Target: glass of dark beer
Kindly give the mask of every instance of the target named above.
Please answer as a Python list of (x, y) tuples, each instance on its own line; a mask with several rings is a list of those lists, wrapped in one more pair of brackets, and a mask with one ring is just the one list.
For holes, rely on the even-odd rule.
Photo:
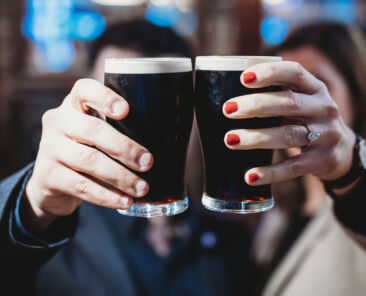
[(154, 157), (154, 166), (146, 173), (135, 172), (149, 183), (149, 191), (147, 195), (141, 198), (135, 198), (134, 203), (130, 209), (118, 211), (122, 214), (132, 216), (147, 217), (166, 216), (178, 214), (188, 209), (188, 200), (185, 187), (184, 174), (186, 154), (193, 117), (193, 90), (192, 63), (190, 58), (133, 58), (131, 59), (107, 59), (105, 63), (105, 85), (119, 94), (129, 103), (130, 111), (126, 118), (119, 120), (106, 119), (109, 123), (119, 131), (148, 149)]
[(249, 94), (265, 92), (280, 91), (282, 87), (274, 86), (264, 88), (250, 89), (243, 86), (240, 81), (240, 76), (243, 71), (256, 64), (270, 62), (281, 61), (282, 57), (256, 57), (234, 56), (202, 56), (196, 58), (195, 87), (196, 102), (195, 106), (201, 142), (204, 154), (205, 170), (205, 188), (202, 198), (202, 204), (208, 209), (220, 212), (243, 213), (241, 214), (265, 211), (271, 209), (274, 204), (270, 185), (258, 186), (249, 186), (244, 180), (244, 174), (249, 168), (271, 165), (273, 150), (256, 149), (244, 151), (230, 150), (225, 146), (224, 137), (228, 131), (236, 129), (256, 129), (272, 127), (280, 125), (280, 117), (265, 118), (231, 119), (224, 116), (222, 110), (223, 104), (228, 100), (235, 97)]

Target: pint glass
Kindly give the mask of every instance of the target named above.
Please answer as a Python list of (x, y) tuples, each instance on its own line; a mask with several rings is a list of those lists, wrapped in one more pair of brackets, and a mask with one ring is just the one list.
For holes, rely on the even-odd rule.
[(249, 213), (265, 211), (274, 206), (270, 185), (258, 186), (249, 186), (244, 180), (244, 174), (250, 168), (270, 165), (272, 160), (272, 150), (257, 149), (244, 151), (231, 150), (226, 147), (224, 141), (224, 136), (228, 131), (236, 129), (257, 129), (278, 126), (281, 118), (273, 118), (229, 119), (223, 115), (222, 108), (224, 103), (231, 98), (254, 93), (280, 91), (281, 87), (274, 86), (257, 89), (244, 87), (240, 82), (240, 76), (243, 71), (252, 66), (259, 63), (281, 61), (281, 57), (256, 57), (226, 56), (204, 56), (196, 58), (195, 89), (196, 101), (195, 106), (202, 147), (204, 152), (205, 172), (205, 189), (202, 199), (202, 204), (208, 209), (220, 212)]
[(126, 210), (118, 210), (121, 214), (144, 217), (166, 216), (178, 214), (188, 209), (188, 198), (186, 194), (184, 179), (184, 171), (187, 147), (193, 119), (193, 93), (192, 64), (190, 58), (137, 58), (133, 59), (107, 59), (105, 63), (105, 85), (121, 95), (129, 103), (130, 111), (126, 118), (119, 120), (106, 119), (112, 126), (122, 133), (148, 149), (154, 157), (153, 167), (147, 172), (143, 173), (135, 172), (149, 183), (149, 192), (143, 198), (135, 198), (132, 207)]

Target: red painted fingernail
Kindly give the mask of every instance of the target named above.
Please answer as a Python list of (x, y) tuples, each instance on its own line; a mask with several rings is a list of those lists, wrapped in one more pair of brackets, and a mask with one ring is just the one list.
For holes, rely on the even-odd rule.
[(252, 183), (258, 180), (259, 178), (258, 174), (254, 173), (250, 173), (248, 177), (249, 183)]
[(244, 73), (243, 78), (243, 82), (249, 84), (249, 83), (253, 83), (256, 79), (257, 78), (255, 73), (253, 72), (246, 72), (248, 73)]
[(228, 145), (236, 145), (240, 143), (240, 137), (236, 134), (228, 134), (227, 137), (227, 141)]
[(227, 102), (226, 104), (225, 102), (225, 106), (224, 108), (226, 113), (229, 114), (230, 114), (237, 111), (238, 109), (238, 104), (235, 102)]

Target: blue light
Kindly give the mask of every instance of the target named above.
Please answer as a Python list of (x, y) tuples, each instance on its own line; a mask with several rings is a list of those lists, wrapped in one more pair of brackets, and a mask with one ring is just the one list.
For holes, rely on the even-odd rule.
[(62, 72), (68, 69), (72, 64), (74, 59), (75, 53), (73, 45), (70, 40), (56, 40), (58, 41), (53, 41), (45, 44), (43, 48), (44, 55), (46, 60), (47, 66), (48, 69), (53, 72)]
[(22, 22), (22, 28), (23, 34), (32, 40), (43, 57), (39, 58), (35, 61), (37, 69), (41, 71), (46, 71), (45, 67), (52, 71), (58, 72), (63, 71), (70, 67), (74, 58), (74, 48), (72, 43), (72, 39), (85, 41), (94, 39), (100, 36), (105, 29), (105, 21), (103, 16), (97, 12), (85, 11), (75, 11), (76, 0), (28, 0), (28, 10)]
[(196, 29), (198, 25), (198, 20), (196, 15), (192, 12), (185, 12), (180, 14), (180, 16), (177, 21), (174, 25), (173, 28), (176, 33), (184, 36), (193, 34)]
[(353, 23), (356, 19), (356, 5), (354, 0), (345, 0), (331, 1), (327, 0), (324, 4), (323, 10), (324, 14), (327, 18), (347, 23)]
[(146, 19), (158, 26), (165, 27), (170, 27), (174, 25), (177, 21), (179, 17), (180, 13), (180, 12), (176, 6), (172, 3), (167, 5), (161, 6), (149, 4), (146, 9), (145, 14)]
[(78, 12), (73, 15), (73, 23), (72, 38), (84, 41), (92, 40), (98, 37), (102, 34), (105, 29), (106, 25), (104, 18), (101, 14), (94, 12)]
[(262, 3), (265, 9), (269, 11), (280, 11), (283, 13), (290, 13), (295, 11), (295, 10), (301, 8), (299, 7), (303, 5), (304, 0), (291, 0), (275, 1), (265, 0), (267, 1), (262, 1)]
[(283, 19), (279, 17), (267, 17), (262, 21), (261, 28), (261, 34), (263, 39), (268, 43), (272, 45), (278, 44), (282, 42), (286, 37), (288, 33), (289, 28), (287, 22)]

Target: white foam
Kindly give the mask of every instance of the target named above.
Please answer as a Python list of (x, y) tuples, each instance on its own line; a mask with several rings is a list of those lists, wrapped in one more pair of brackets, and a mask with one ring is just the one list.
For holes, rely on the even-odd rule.
[(257, 64), (261, 63), (282, 61), (282, 57), (276, 56), (200, 56), (196, 57), (195, 70), (205, 70), (228, 71), (244, 71), (248, 68)]
[(157, 58), (126, 58), (122, 59), (118, 58), (105, 59), (105, 73), (133, 74), (142, 74), (165, 73), (171, 73), (188, 72), (192, 71), (192, 62), (190, 58), (166, 57), (161, 57)]

